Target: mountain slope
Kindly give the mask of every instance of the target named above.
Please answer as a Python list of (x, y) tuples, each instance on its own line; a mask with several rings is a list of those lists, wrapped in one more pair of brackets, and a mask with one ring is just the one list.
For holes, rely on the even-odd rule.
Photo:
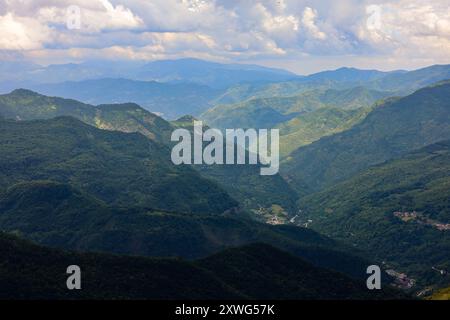
[(126, 132), (139, 132), (151, 139), (156, 141), (163, 142), (169, 139), (172, 128), (169, 123), (157, 116), (132, 103), (123, 104), (101, 105), (96, 106), (85, 104), (75, 100), (47, 96), (39, 94), (35, 92), (23, 89), (17, 89), (8, 94), (0, 95), (0, 115), (8, 119), (25, 120), (48, 119), (60, 116), (71, 116), (100, 129), (111, 130)]
[(370, 166), (403, 154), (407, 152), (450, 137), (450, 82), (443, 82), (434, 86), (425, 88), (417, 91), (413, 94), (400, 99), (393, 99), (372, 111), (363, 121), (347, 131), (329, 137), (325, 137), (311, 145), (298, 149), (292, 153), (290, 159), (281, 165), (281, 170), (288, 180), (303, 194), (320, 189), (342, 180)]
[(398, 92), (400, 94), (407, 94), (421, 88), (443, 80), (450, 79), (450, 65), (435, 65), (407, 72), (389, 74), (382, 78), (375, 80), (368, 84), (371, 87), (380, 90), (386, 90)]
[(372, 253), (375, 259), (383, 260), (418, 279), (421, 285), (441, 283), (447, 285), (450, 281), (450, 277), (440, 274), (439, 270), (450, 270), (450, 141), (444, 141), (413, 152), (402, 157), (370, 168), (337, 185), (318, 193), (310, 195), (301, 199), (304, 215), (303, 219), (313, 219), (311, 227), (332, 237)]
[(214, 183), (203, 178), (195, 171), (188, 167), (178, 167), (172, 164), (166, 147), (149, 139), (138, 133), (125, 133), (113, 131), (99, 130), (68, 116), (49, 120), (23, 121), (0, 121), (0, 148), (2, 156), (0, 160), (0, 190), (5, 190), (17, 182), (39, 180), (51, 180), (63, 183), (68, 183), (110, 204), (125, 206), (139, 206), (186, 212), (220, 213), (236, 206), (236, 202)]
[(322, 108), (296, 117), (290, 120), (277, 126), (280, 131), (280, 155), (284, 157), (288, 156), (291, 152), (303, 146), (318, 140), (323, 137), (338, 133), (347, 130), (364, 119), (371, 110), (371, 108), (362, 108), (355, 110), (344, 110), (332, 108)]
[[(284, 292), (283, 297), (291, 299), (304, 299), (308, 298), (319, 299), (390, 299), (400, 297), (398, 293), (389, 289), (378, 292), (369, 292), (361, 283), (334, 272), (313, 267), (299, 259), (268, 246), (258, 245), (230, 250), (206, 261), (188, 262), (176, 259), (161, 259), (86, 253), (66, 252), (37, 246), (8, 235), (0, 234), (0, 263), (2, 267), (0, 271), (0, 299), (185, 299), (280, 299), (279, 292)], [(226, 257), (238, 266), (243, 266), (251, 278), (256, 278), (278, 291), (257, 291), (259, 281), (249, 285), (241, 279), (226, 280), (222, 274), (216, 274), (216, 262), (219, 257)], [(66, 271), (68, 265), (80, 265), (82, 290), (67, 290), (66, 285), (67, 276)], [(262, 275), (256, 270), (268, 260), (265, 255), (278, 256), (286, 265), (284, 270), (271, 269), (271, 274)], [(245, 290), (239, 290), (245, 286)]]
[(86, 251), (97, 251), (121, 254), (167, 257), (177, 256), (189, 259), (202, 258), (225, 248), (257, 242), (267, 243), (301, 257), (315, 265), (342, 272), (353, 277), (364, 278), (365, 269), (369, 262), (352, 253), (345, 247), (310, 230), (293, 226), (272, 226), (230, 215), (180, 213), (132, 207), (128, 208), (112, 207), (77, 188), (69, 185), (50, 181), (20, 182), (10, 187), (7, 191), (0, 193), (0, 230), (16, 233), (21, 236), (47, 246)]
[(288, 121), (297, 116), (323, 108), (331, 108), (347, 110), (356, 109), (364, 107), (370, 107), (378, 100), (388, 96), (391, 93), (371, 90), (369, 90), (363, 87), (355, 87), (350, 89), (340, 90), (329, 89), (325, 90), (317, 89), (309, 90), (298, 95), (286, 97), (254, 98), (234, 104), (226, 105), (217, 105), (203, 113), (200, 117), (213, 127), (226, 128), (271, 128), (284, 122)]
[[(170, 136), (173, 130), (178, 127), (192, 128), (194, 118), (190, 117), (185, 121), (177, 121), (170, 123), (134, 104), (99, 105), (95, 106), (84, 104), (74, 100), (69, 100), (56, 97), (49, 97), (26, 90), (16, 90), (9, 94), (0, 96), (0, 114), (7, 118), (27, 120), (42, 119), (47, 119), (57, 116), (72, 116), (98, 128), (126, 132), (138, 132), (155, 141), (167, 145), (168, 149), (164, 151), (164, 157), (170, 160)], [(253, 166), (194, 166), (202, 175), (215, 181), (228, 190), (247, 210), (258, 210), (261, 206), (270, 209), (272, 205), (282, 206), (289, 213), (295, 212), (296, 195), (280, 176), (260, 176), (259, 167)]]
[[(156, 259), (85, 253), (68, 252), (40, 247), (7, 235), (0, 235), (0, 263), (2, 267), (0, 271), (0, 299), (145, 299), (209, 299), (242, 298), (243, 296), (216, 278), (208, 271), (198, 268), (194, 264), (174, 259)], [(66, 286), (67, 275), (66, 270), (69, 265), (79, 265), (81, 270), (81, 290), (68, 290)]]
[[(262, 221), (270, 221), (274, 216), (281, 221), (287, 221), (288, 218), (293, 216), (297, 211), (296, 201), (298, 197), (296, 193), (279, 174), (268, 176), (264, 176), (260, 175), (261, 164), (256, 165), (195, 165), (194, 168), (199, 171), (202, 175), (220, 184), (234, 199), (238, 200), (243, 207), (253, 213), (253, 216)], [(191, 117), (184, 117), (171, 123), (178, 128), (183, 128), (193, 132), (193, 122), (195, 119)], [(203, 130), (206, 130), (210, 127), (204, 126)], [(226, 154), (225, 145), (223, 154)]]
[(230, 249), (199, 261), (198, 265), (213, 272), (224, 282), (231, 285), (247, 296), (257, 296), (261, 299), (292, 299), (292, 296), (302, 299), (365, 299), (390, 298), (395, 297), (394, 290), (388, 289), (383, 292), (368, 291), (365, 282), (350, 281), (346, 276), (324, 270), (313, 266), (287, 253), (263, 244), (256, 244), (245, 247)]

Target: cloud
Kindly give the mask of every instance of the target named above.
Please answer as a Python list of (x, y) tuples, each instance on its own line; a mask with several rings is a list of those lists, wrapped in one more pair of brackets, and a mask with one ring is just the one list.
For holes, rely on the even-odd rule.
[[(95, 0), (88, 4), (83, 0), (76, 0), (68, 2), (64, 1), (57, 3), (50, 2), (48, 6), (42, 6), (37, 9), (37, 15), (36, 19), (42, 22), (49, 24), (59, 25), (63, 27), (67, 26), (67, 22), (72, 19), (78, 19), (80, 23), (80, 32), (91, 33), (114, 30), (133, 29), (145, 26), (142, 19), (135, 14), (128, 8), (121, 4), (113, 5), (109, 0)], [(76, 10), (71, 10), (73, 8)]]
[(387, 2), (365, 7), (370, 16), (365, 24), (360, 24), (356, 34), (361, 41), (366, 43), (376, 51), (385, 52), (390, 52), (394, 54), (413, 57), (450, 56), (450, 11), (447, 3), (438, 1), (434, 2), (426, 3), (418, 1), (400, 1), (396, 3)]
[[(426, 61), (437, 63), (449, 62), (450, 52), (450, 13), (448, 9), (448, 0), (396, 0), (345, 0), (339, 1), (317, 0), (262, 0), (258, 1), (240, 0), (16, 0), (0, 0), (0, 51), (16, 52), (18, 56), (24, 56), (39, 62), (49, 60), (54, 57), (60, 60), (88, 59), (92, 57), (101, 57), (123, 59), (148, 59), (185, 56), (208, 57), (218, 60), (245, 61), (305, 60), (309, 57), (317, 57), (317, 61), (330, 57), (330, 61), (342, 61), (334, 57), (361, 57), (350, 61), (388, 61), (406, 61), (416, 64)], [(72, 30), (67, 28), (68, 15), (67, 8), (72, 5), (78, 6), (80, 10), (80, 29)]]
[(29, 50), (42, 48), (46, 41), (48, 41), (50, 37), (50, 29), (46, 26), (31, 18), (18, 17), (10, 13), (0, 16), (0, 31), (1, 35), (0, 40), (0, 49), (7, 50)]
[(118, 5), (114, 7), (108, 0), (100, 0), (102, 4), (106, 9), (106, 15), (108, 16), (107, 23), (105, 26), (107, 28), (133, 28), (141, 26), (143, 22), (141, 18), (131, 12), (131, 10), (127, 8), (122, 5)]
[(318, 39), (323, 40), (327, 38), (326, 34), (320, 30), (317, 26), (315, 21), (317, 17), (317, 11), (309, 7), (306, 7), (303, 12), (302, 23), (309, 32), (312, 37)]

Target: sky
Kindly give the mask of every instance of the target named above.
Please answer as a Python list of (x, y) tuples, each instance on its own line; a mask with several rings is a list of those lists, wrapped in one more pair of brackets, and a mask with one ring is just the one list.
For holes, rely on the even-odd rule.
[(344, 66), (378, 70), (413, 69), (434, 64), (450, 64), (450, 0), (397, 0), (341, 0), (337, 1), (269, 0), (256, 1), (244, 0), (0, 0), (0, 60), (31, 62), (41, 64), (76, 62), (101, 59), (116, 60), (154, 60), (192, 57), (221, 62), (250, 63), (283, 68), (301, 74), (307, 74), (328, 69), (334, 69)]

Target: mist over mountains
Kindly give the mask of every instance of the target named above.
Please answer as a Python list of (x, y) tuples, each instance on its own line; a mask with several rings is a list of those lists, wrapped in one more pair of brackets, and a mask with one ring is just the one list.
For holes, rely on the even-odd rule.
[[(0, 79), (12, 82), (9, 86), (20, 83), (39, 84), (45, 83), (50, 84), (66, 81), (70, 82), (108, 78), (122, 78), (139, 81), (153, 81), (169, 83), (189, 83), (208, 86), (217, 89), (222, 89), (237, 84), (247, 82), (267, 82), (288, 80), (299, 76), (281, 69), (268, 68), (256, 65), (234, 64), (224, 64), (195, 59), (180, 59), (178, 60), (162, 60), (150, 62), (140, 61), (133, 62), (125, 61), (104, 61), (95, 60), (77, 64), (73, 63), (65, 64), (54, 64), (43, 66), (25, 62), (21, 63), (4, 61), (0, 65)], [(7, 84), (3, 84), (1, 90), (6, 90)], [(13, 70), (19, 71), (19, 73), (11, 74)]]
[[(327, 71), (305, 76), (301, 76), (282, 70), (251, 65), (223, 64), (194, 59), (181, 59), (150, 62), (100, 62), (96, 61), (74, 64), (51, 65), (44, 67), (28, 63), (17, 64), (5, 61), (0, 64), (0, 91), (6, 93), (18, 88), (27, 88), (48, 95), (74, 99), (91, 104), (105, 104), (135, 102), (151, 112), (159, 114), (165, 118), (173, 120), (186, 114), (199, 115), (218, 105), (238, 103), (257, 98), (292, 97), (301, 96), (312, 90), (350, 90), (356, 87), (363, 87), (367, 90), (384, 92), (384, 95), (405, 95), (419, 88), (450, 77), (448, 65), (434, 66), (410, 72), (403, 71), (381, 72), (374, 70), (361, 70), (353, 68), (342, 68), (332, 71)], [(281, 117), (267, 110), (266, 118)], [(332, 103), (333, 99), (329, 99), (328, 103)]]

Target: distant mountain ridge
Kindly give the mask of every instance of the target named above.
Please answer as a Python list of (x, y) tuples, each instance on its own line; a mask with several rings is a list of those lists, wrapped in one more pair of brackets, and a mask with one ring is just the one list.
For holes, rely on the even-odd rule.
[[(7, 61), (0, 65), (0, 81), (0, 92), (7, 92), (20, 87), (35, 90), (46, 94), (76, 99), (90, 104), (104, 104), (134, 102), (153, 112), (161, 114), (166, 118), (173, 120), (185, 114), (191, 114), (198, 116), (210, 108), (219, 105), (240, 103), (249, 99), (297, 96), (312, 90), (345, 90), (360, 86), (370, 90), (388, 92), (392, 95), (407, 95), (420, 88), (450, 77), (450, 65), (436, 65), (412, 71), (399, 71), (385, 72), (374, 70), (363, 70), (352, 68), (341, 68), (334, 70), (320, 72), (306, 76), (299, 76), (284, 70), (252, 65), (216, 63), (197, 59), (180, 59), (148, 62), (143, 61), (122, 63), (120, 62), (90, 61), (78, 64), (52, 65), (45, 67), (24, 63), (20, 64), (19, 72), (9, 72), (13, 67)], [(268, 110), (265, 119), (278, 116)]]
[(335, 70), (331, 70), (315, 73), (304, 77), (300, 81), (331, 81), (363, 83), (369, 81), (371, 81), (382, 78), (388, 75), (395, 74), (400, 74), (408, 72), (406, 71), (394, 71), (386, 72), (375, 70), (364, 70), (355, 68), (347, 67), (343, 67)]
[(187, 113), (197, 115), (204, 111), (210, 107), (210, 101), (214, 99), (220, 91), (211, 88), (207, 86), (193, 83), (165, 83), (153, 81), (141, 81), (118, 78), (106, 78), (100, 79), (66, 82), (51, 84), (39, 84), (26, 87), (43, 94), (79, 100), (91, 104), (108, 104), (127, 103), (132, 102), (138, 104), (147, 110), (161, 115), (167, 119), (174, 119)]
[(289, 81), (273, 83), (252, 83), (232, 86), (214, 100), (214, 104), (228, 104), (235, 103), (255, 98), (280, 97), (285, 97), (299, 95), (307, 91), (319, 89), (325, 90), (329, 89), (340, 90), (345, 90), (360, 86), (373, 90), (390, 92), (390, 96), (402, 96), (410, 94), (421, 88), (443, 80), (450, 79), (450, 65), (435, 65), (411, 71), (402, 71), (382, 72), (374, 70), (362, 70), (351, 68), (342, 68), (331, 71), (326, 71), (295, 79)]
[[(34, 85), (48, 83), (58, 83), (68, 81), (81, 81), (108, 78), (124, 78), (132, 80), (167, 82), (175, 83), (180, 82), (204, 85), (218, 89), (225, 88), (231, 85), (248, 82), (263, 82), (288, 80), (299, 76), (285, 70), (265, 67), (256, 65), (220, 63), (191, 58), (173, 60), (145, 61), (126, 62), (122, 61), (88, 61), (80, 63), (56, 64), (44, 66), (28, 63), (21, 63), (4, 61), (0, 66), (0, 80), (8, 80), (12, 84), (4, 83), (0, 89), (8, 91), (14, 89), (14, 83), (18, 85), (22, 84)], [(13, 66), (20, 66), (19, 73), (11, 74), (11, 70), (19, 70)]]
[(270, 128), (292, 119), (303, 114), (317, 110), (321, 108), (331, 108), (347, 110), (371, 107), (378, 100), (387, 97), (392, 93), (367, 89), (360, 86), (342, 90), (328, 89), (320, 89), (308, 90), (298, 95), (286, 97), (254, 98), (234, 104), (224, 105), (217, 105), (203, 113), (200, 117), (206, 121), (211, 126), (222, 128), (238, 127), (247, 128)]
[(400, 94), (408, 94), (423, 87), (425, 87), (437, 82), (450, 79), (450, 65), (435, 65), (407, 72), (394, 73), (389, 74), (385, 77), (372, 81), (369, 85), (373, 88), (381, 90), (388, 90), (396, 92)]
[(297, 75), (285, 70), (265, 67), (256, 65), (236, 64), (225, 64), (190, 58), (175, 60), (163, 60), (146, 63), (142, 68), (142, 71), (138, 72), (137, 79), (152, 79), (164, 82), (177, 82), (181, 81), (207, 85), (215, 88), (222, 89), (238, 83), (255, 82), (273, 82), (286, 80), (298, 77)]

